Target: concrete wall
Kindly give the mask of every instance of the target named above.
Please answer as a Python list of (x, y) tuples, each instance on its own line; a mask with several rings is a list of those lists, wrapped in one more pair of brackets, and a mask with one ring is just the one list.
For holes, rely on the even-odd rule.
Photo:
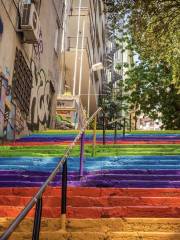
[[(43, 0), (37, 10), (39, 15), (41, 30), (38, 43), (32, 44), (23, 43), (23, 36), (22, 32), (17, 32), (18, 14), (18, 6), (19, 0), (14, 1), (12, 0), (4, 0), (0, 2), (0, 14), (3, 24), (3, 32), (0, 36), (0, 66), (2, 75), (8, 80), (8, 85), (11, 87), (13, 83), (13, 75), (16, 51), (16, 49), (20, 50), (24, 58), (33, 77), (30, 102), (30, 109), (28, 115), (20, 111), (20, 115), (24, 122), (24, 129), (28, 130), (38, 129), (42, 129), (51, 125), (53, 125), (53, 120), (55, 116), (56, 100), (56, 94), (57, 86), (59, 81), (60, 73), (59, 62), (60, 64), (60, 50), (62, 33), (63, 17), (63, 7), (64, 1), (60, 0)], [(24, 102), (16, 101), (12, 96), (10, 100), (12, 107), (11, 112), (15, 103), (17, 111)], [(0, 102), (2, 106), (5, 105), (5, 99), (0, 98)], [(3, 129), (3, 116), (1, 116), (0, 121), (1, 128)], [(0, 136), (4, 135), (1, 130)], [(24, 80), (28, 81), (28, 78)]]

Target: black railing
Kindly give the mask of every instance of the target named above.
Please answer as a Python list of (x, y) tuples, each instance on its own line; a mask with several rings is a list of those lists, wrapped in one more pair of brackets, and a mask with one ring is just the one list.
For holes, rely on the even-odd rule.
[(62, 188), (61, 209), (61, 227), (64, 231), (66, 228), (66, 222), (67, 190), (67, 159), (69, 156), (72, 149), (76, 143), (82, 136), (87, 128), (87, 127), (91, 122), (98, 114), (102, 109), (103, 108), (99, 108), (87, 121), (79, 133), (74, 140), (68, 147), (60, 161), (58, 163), (56, 167), (52, 172), (48, 178), (44, 183), (39, 190), (35, 195), (16, 218), (10, 225), (0, 238), (0, 240), (7, 240), (10, 236), (15, 230), (26, 216), (32, 208), (36, 205), (34, 220), (33, 232), (32, 237), (33, 240), (38, 240), (39, 238), (41, 222), (42, 208), (43, 207), (42, 196), (47, 187), (61, 169), (62, 169)]
[[(122, 129), (122, 133), (123, 137), (125, 137), (126, 131), (126, 124), (129, 120), (130, 124), (130, 132), (131, 130), (131, 119), (125, 118), (126, 117), (121, 117), (117, 119), (116, 119), (113, 121), (108, 123), (109, 126), (114, 125), (114, 144), (118, 143), (117, 142), (117, 132), (118, 124)], [(105, 120), (102, 121), (105, 122)]]

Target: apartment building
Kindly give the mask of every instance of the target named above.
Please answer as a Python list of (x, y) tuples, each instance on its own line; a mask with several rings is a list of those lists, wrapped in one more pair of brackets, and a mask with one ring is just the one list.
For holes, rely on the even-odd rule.
[(59, 93), (57, 103), (57, 114), (62, 116), (78, 127), (78, 122), (83, 108), (88, 116), (93, 113), (97, 109), (98, 105), (99, 94), (102, 92), (102, 86), (105, 79), (104, 60), (106, 52), (105, 40), (105, 36), (104, 32), (105, 28), (104, 4), (102, 0), (74, 0), (70, 1), (66, 0), (65, 3), (64, 30), (62, 45), (61, 70), (62, 74), (59, 89)]
[(29, 131), (43, 129), (47, 127), (53, 127), (56, 111), (56, 99), (57, 91), (60, 75), (60, 70), (59, 66), (60, 58), (63, 23), (64, 1), (60, 0), (1, 0), (0, 3), (0, 138), (10, 140), (22, 134), (27, 134)]
[[(123, 100), (123, 97), (128, 93), (125, 93), (124, 88), (124, 84), (126, 80), (127, 76), (126, 72), (129, 71), (133, 62), (132, 52), (127, 47), (127, 43), (122, 41), (119, 41), (119, 39), (123, 39), (123, 31), (120, 32), (119, 30), (114, 30), (111, 25), (111, 16), (109, 19), (107, 13), (108, 22), (106, 34), (107, 34), (107, 56), (106, 67), (107, 81), (108, 83), (112, 83), (113, 87), (113, 91), (114, 101), (118, 100), (121, 111), (118, 112), (117, 117), (122, 118), (126, 117), (127, 123), (129, 126), (129, 122), (133, 128), (134, 126), (134, 113), (126, 110), (128, 107), (127, 101)], [(119, 25), (123, 26), (123, 19), (119, 19)]]

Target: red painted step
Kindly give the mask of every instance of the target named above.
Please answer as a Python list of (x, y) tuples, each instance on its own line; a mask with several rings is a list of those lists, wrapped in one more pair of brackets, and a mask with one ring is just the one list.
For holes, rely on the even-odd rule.
[[(180, 196), (178, 197), (143, 197), (121, 196), (103, 196), (99, 197), (75, 196), (68, 196), (67, 202), (67, 206), (78, 207), (100, 207), (131, 206), (163, 206), (180, 207)], [(13, 196), (1, 196), (0, 194), (0, 207), (7, 206), (17, 206), (22, 207), (26, 205), (31, 199), (31, 197)], [(59, 207), (61, 202), (61, 198), (57, 196), (44, 196), (43, 199), (43, 207)]]
[[(68, 207), (67, 213), (67, 217), (70, 218), (76, 218), (81, 219), (86, 218), (90, 218), (94, 219), (99, 218), (108, 218), (113, 217), (111, 218), (130, 217), (145, 217), (166, 218), (179, 218), (180, 214), (180, 207), (173, 207), (163, 206), (165, 207), (160, 206), (156, 207), (152, 206), (151, 207), (139, 206), (129, 206), (125, 207), (108, 207), (104, 208), (100, 207), (89, 207), (91, 208), (83, 207)], [(23, 208), (21, 207), (11, 207), (1, 208), (0, 206), (0, 217), (16, 217), (20, 212)], [(43, 217), (52, 218), (56, 218), (60, 217), (60, 208), (45, 207), (43, 209), (42, 215)], [(34, 215), (34, 209), (33, 209), (29, 212), (28, 217), (33, 217)]]
[[(172, 217), (176, 218), (180, 216), (180, 189), (125, 189), (89, 188), (72, 188), (68, 188), (68, 217), (73, 218), (95, 218), (118, 217)], [(38, 188), (0, 188), (0, 217), (16, 217), (23, 208), (35, 193), (37, 192)], [(61, 189), (59, 188), (48, 187), (43, 196), (43, 217), (55, 218), (60, 216), (60, 203)], [(28, 215), (29, 217), (33, 217), (34, 213), (33, 209)]]
[(83, 208), (74, 208), (72, 207), (68, 209), (68, 216), (71, 218), (76, 218), (80, 219), (87, 218), (108, 218), (133, 217), (144, 217), (167, 218), (171, 217), (175, 218), (179, 218), (180, 214), (180, 207), (170, 207), (166, 206), (162, 207), (162, 206), (155, 207), (133, 206), (130, 206), (126, 207), (119, 207), (103, 208), (99, 207)]
[[(106, 196), (127, 196), (142, 197), (140, 196), (149, 197), (155, 197), (176, 196), (180, 196), (180, 189), (176, 188), (162, 188), (164, 189), (158, 188), (140, 188), (142, 189), (136, 188), (132, 188), (134, 189), (128, 188), (103, 188), (75, 187), (68, 187), (68, 195), (71, 196), (89, 196), (93, 197)], [(8, 187), (10, 188), (0, 188), (0, 195), (6, 196), (10, 195), (10, 196), (14, 195), (21, 196), (29, 196), (31, 197), (36, 194), (39, 189), (39, 188), (26, 187), (24, 188), (14, 188)], [(61, 194), (61, 189), (57, 187), (48, 187), (44, 193), (43, 195), (46, 196), (60, 196)]]

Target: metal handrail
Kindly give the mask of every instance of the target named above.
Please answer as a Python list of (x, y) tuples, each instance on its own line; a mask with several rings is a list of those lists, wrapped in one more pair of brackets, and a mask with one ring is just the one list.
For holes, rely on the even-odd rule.
[(108, 123), (108, 125), (111, 125), (117, 122), (124, 120), (124, 119), (128, 121), (129, 119), (126, 117), (120, 117)]
[[(131, 119), (129, 119), (126, 117), (121, 116), (121, 117), (118, 118), (112, 121), (107, 123), (107, 125), (113, 125), (114, 123), (114, 144), (118, 143), (117, 142), (117, 124), (119, 123), (122, 128), (123, 126), (123, 137), (125, 137), (126, 131), (126, 122), (129, 121), (130, 121), (130, 132), (131, 130)], [(121, 122), (123, 119), (123, 125)]]
[(97, 115), (101, 110), (102, 112), (102, 108), (99, 108), (86, 122), (84, 126), (80, 131), (78, 135), (76, 136), (74, 140), (69, 146), (65, 152), (63, 156), (59, 162), (56, 167), (52, 172), (48, 178), (44, 183), (39, 190), (35, 195), (29, 202), (25, 207), (19, 214), (16, 218), (10, 225), (0, 238), (0, 240), (7, 240), (14, 231), (29, 212), (39, 200), (40, 199), (42, 198), (42, 195), (45, 190), (51, 181), (52, 181), (59, 171), (63, 166), (71, 151), (75, 144), (80, 138), (81, 136), (85, 131), (87, 127), (91, 122)]

